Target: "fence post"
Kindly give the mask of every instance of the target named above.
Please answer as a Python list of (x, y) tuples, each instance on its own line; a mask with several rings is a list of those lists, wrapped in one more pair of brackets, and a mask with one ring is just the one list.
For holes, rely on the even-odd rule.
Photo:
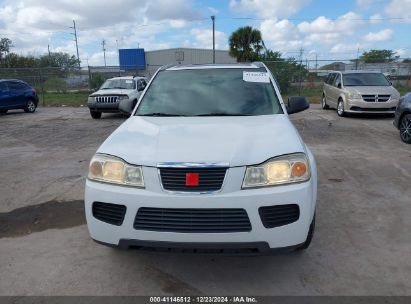
[(88, 74), (89, 78), (88, 76), (89, 91), (93, 90), (92, 89), (91, 84), (92, 78), (91, 69), (90, 71), (90, 67), (88, 64)]
[(39, 69), (40, 81), (41, 88), (42, 94), (42, 105), (45, 106), (45, 96), (44, 85), (42, 73), (42, 69), (41, 68), (37, 68)]

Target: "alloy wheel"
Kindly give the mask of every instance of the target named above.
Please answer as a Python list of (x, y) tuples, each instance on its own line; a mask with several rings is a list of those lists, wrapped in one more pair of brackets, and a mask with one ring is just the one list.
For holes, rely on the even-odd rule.
[(410, 142), (411, 140), (411, 117), (408, 115), (401, 120), (400, 129), (400, 133), (401, 139), (405, 142)]
[(30, 112), (34, 112), (36, 108), (36, 107), (33, 101), (29, 100), (27, 104), (27, 110)]

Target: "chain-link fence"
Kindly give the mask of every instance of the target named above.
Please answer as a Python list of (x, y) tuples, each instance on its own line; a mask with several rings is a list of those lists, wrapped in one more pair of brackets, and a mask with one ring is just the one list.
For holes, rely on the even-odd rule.
[[(105, 80), (113, 77), (124, 76), (144, 76), (150, 79), (161, 65), (150, 65), (144, 70), (114, 66), (91, 66), (87, 68), (79, 69), (44, 68), (0, 68), (0, 79), (19, 79), (28, 83), (36, 89), (39, 95), (41, 105), (61, 105), (74, 106), (85, 105), (89, 94), (100, 87)], [(354, 60), (319, 60), (307, 59), (303, 60), (289, 59), (271, 61), (263, 61), (275, 76), (284, 97), (295, 95), (302, 95), (307, 97), (312, 103), (319, 102), (322, 94), (322, 87), (324, 79), (330, 71), (335, 70), (341, 71), (352, 70), (379, 71), (386, 74), (402, 95), (411, 90), (411, 63), (400, 59), (393, 62), (365, 63)]]
[(30, 85), (35, 88), (39, 96), (41, 105), (49, 105), (60, 104), (62, 100), (67, 100), (70, 106), (70, 98), (84, 100), (84, 96), (87, 96), (89, 91), (89, 78), (87, 70), (73, 69), (49, 68), (0, 68), (0, 79), (18, 79), (26, 82)]

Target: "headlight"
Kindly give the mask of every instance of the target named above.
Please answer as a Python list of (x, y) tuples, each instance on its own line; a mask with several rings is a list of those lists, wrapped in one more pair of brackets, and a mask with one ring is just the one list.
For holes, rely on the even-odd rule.
[(351, 99), (362, 99), (362, 98), (361, 94), (359, 94), (355, 92), (352, 92), (348, 94), (348, 97)]
[(311, 175), (309, 165), (305, 154), (301, 153), (295, 153), (271, 159), (262, 164), (253, 166), (247, 166), (245, 176), (243, 183), (242, 188), (248, 188), (270, 186), (293, 183), (302, 182), (309, 180)]
[(88, 178), (91, 180), (115, 184), (139, 187), (144, 187), (144, 183), (142, 170), (142, 166), (137, 166), (131, 165), (118, 158), (111, 156), (106, 155), (96, 154), (92, 159), (90, 163), (89, 168)]
[(88, 99), (88, 103), (89, 101), (90, 103), (94, 101), (94, 97), (90, 97), (89, 95)]
[(118, 98), (119, 102), (120, 100), (129, 99), (129, 96), (127, 95), (120, 95)]

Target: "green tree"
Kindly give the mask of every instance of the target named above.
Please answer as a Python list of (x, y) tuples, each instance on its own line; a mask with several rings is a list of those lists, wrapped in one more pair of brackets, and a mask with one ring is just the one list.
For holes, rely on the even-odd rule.
[(287, 93), (289, 90), (293, 82), (298, 82), (301, 78), (301, 80), (307, 76), (308, 71), (304, 65), (293, 57), (287, 58), (283, 58), (281, 53), (275, 51), (267, 50), (265, 55), (261, 57), (261, 58), (269, 69), (275, 77), (279, 85), (282, 92)]
[(365, 63), (375, 63), (388, 62), (392, 62), (399, 58), (394, 51), (385, 49), (383, 50), (371, 50), (367, 52), (364, 52), (360, 57), (360, 61), (364, 62)]
[(9, 54), (10, 50), (10, 49), (12, 46), (12, 41), (8, 38), (1, 38), (0, 41), (0, 59), (1, 59), (7, 55), (5, 54)]
[(43, 67), (58, 67), (64, 69), (68, 69), (73, 68), (78, 66), (78, 62), (76, 57), (67, 53), (59, 52), (51, 52), (50, 54), (46, 54), (41, 56), (39, 60), (40, 60), (40, 66)]
[(238, 62), (254, 61), (260, 59), (260, 52), (263, 48), (261, 32), (260, 31), (249, 26), (241, 27), (234, 32), (230, 35), (229, 40), (230, 55), (236, 58)]

